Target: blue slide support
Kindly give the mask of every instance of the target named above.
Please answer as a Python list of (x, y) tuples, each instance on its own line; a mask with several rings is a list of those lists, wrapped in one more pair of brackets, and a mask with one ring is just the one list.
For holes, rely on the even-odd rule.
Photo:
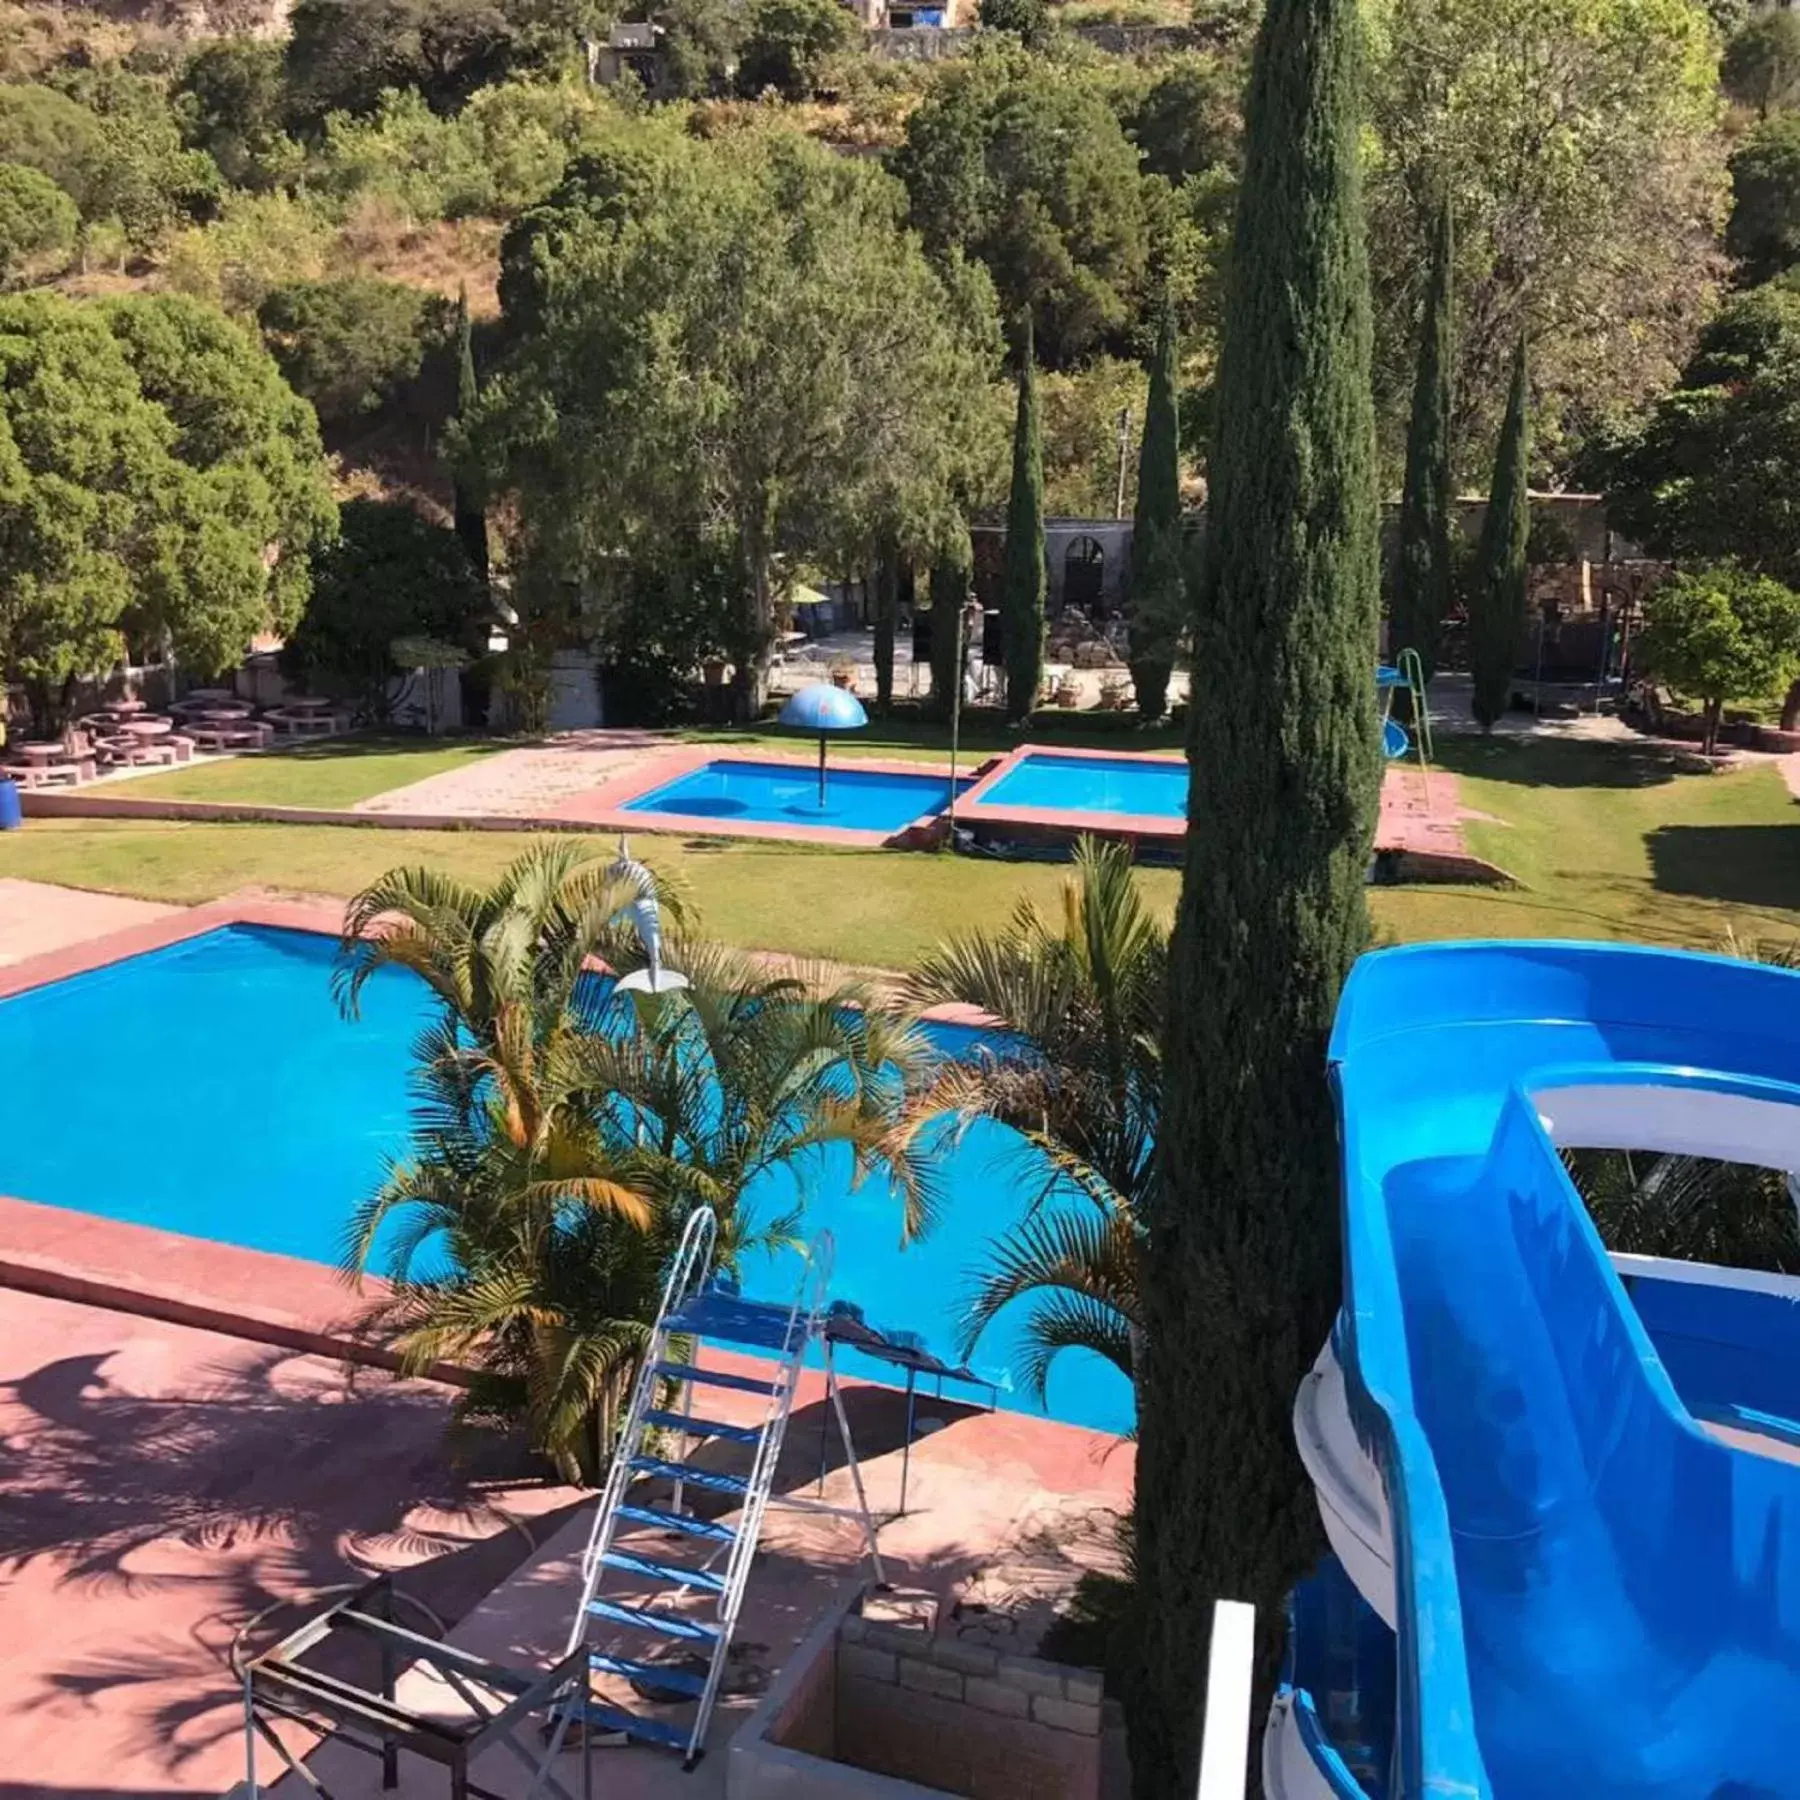
[[(1541, 1114), (1558, 1090), (1619, 1098), (1649, 1124), (1696, 1098), (1800, 1107), (1800, 975), (1728, 959), (1632, 948), (1535, 942), (1417, 946), (1365, 956), (1346, 984), (1330, 1048), (1344, 1159), (1345, 1305), (1339, 1340), (1352, 1421), (1382, 1478), (1393, 1523), (1397, 1661), (1394, 1785), (1397, 1794), (1529, 1800), (1751, 1800), (1800, 1795), (1800, 1466), (1723, 1443), (1698, 1426), (1675, 1390), (1568, 1177)], [(1654, 1137), (1621, 1136), (1616, 1148), (1654, 1147)]]

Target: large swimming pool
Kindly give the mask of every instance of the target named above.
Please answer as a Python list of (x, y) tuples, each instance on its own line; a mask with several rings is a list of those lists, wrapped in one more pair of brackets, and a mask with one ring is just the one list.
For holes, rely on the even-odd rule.
[[(334, 945), (312, 934), (233, 926), (0, 1002), (0, 1193), (309, 1261), (336, 1263), (349, 1210), (408, 1142), (411, 1048), (429, 1013), (424, 988), (400, 971), (383, 971), (367, 987), (359, 1022), (341, 1020), (329, 991)], [(949, 1166), (943, 1222), (928, 1240), (901, 1250), (898, 1200), (879, 1182), (851, 1192), (848, 1155), (834, 1148), (815, 1157), (798, 1181), (782, 1172), (753, 1189), (754, 1203), (770, 1217), (805, 1192), (807, 1233), (829, 1226), (838, 1240), (834, 1296), (859, 1304), (872, 1325), (915, 1331), (948, 1360), (954, 1357), (959, 1298), (987, 1243), (1025, 1203), (1007, 1176), (1005, 1130), (987, 1125), (971, 1132)], [(1052, 1375), (1051, 1414), (1108, 1431), (1128, 1428), (1133, 1414), (1128, 1384), (1098, 1358), (1070, 1351)], [(1016, 1388), (1017, 1330), (1003, 1322), (985, 1337), (973, 1361), (1011, 1409), (1036, 1410)], [(766, 1257), (744, 1271), (747, 1291), (785, 1299), (793, 1290), (792, 1256)], [(967, 1045), (973, 1034), (943, 1027), (946, 1048)]]
[(1102, 813), (1177, 820), (1186, 818), (1188, 771), (1186, 762), (1133, 756), (1040, 754), (1026, 753), (979, 797), (983, 807), (996, 812), (1012, 809)]
[(924, 771), (917, 773), (863, 769), (841, 763), (829, 768), (822, 804), (816, 771), (800, 764), (717, 759), (625, 802), (627, 812), (758, 823), (816, 825), (891, 835), (947, 807), (952, 785), (946, 776)]

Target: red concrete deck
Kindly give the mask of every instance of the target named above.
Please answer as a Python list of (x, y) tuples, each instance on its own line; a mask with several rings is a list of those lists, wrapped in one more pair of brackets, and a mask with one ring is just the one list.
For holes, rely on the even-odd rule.
[(388, 1568), (408, 1568), (407, 1586), (448, 1620), (460, 1617), (540, 1543), (578, 1497), (565, 1488), (475, 1485), (472, 1471), (453, 1472), (442, 1445), (443, 1391), (430, 1384), (369, 1381), (347, 1392), (337, 1365), (205, 1332), (16, 1292), (0, 1293), (0, 1667), (0, 1796), (219, 1794), (243, 1773), (235, 1690), (223, 1659), (238, 1626), (273, 1602)]

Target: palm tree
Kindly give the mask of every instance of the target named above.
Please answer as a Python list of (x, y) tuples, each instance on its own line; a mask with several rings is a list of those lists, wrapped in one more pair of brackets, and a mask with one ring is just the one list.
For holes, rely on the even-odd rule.
[(418, 1103), (413, 1147), (348, 1221), (343, 1264), (356, 1279), (378, 1265), (390, 1288), (367, 1309), (362, 1329), (389, 1342), (408, 1373), (450, 1362), (475, 1371), (455, 1410), (459, 1420), (523, 1419), (531, 1442), (569, 1477), (593, 1470), (642, 1344), (661, 1259), (655, 1189), (632, 1144), (610, 1129), (589, 1080), (586, 1039), (607, 1002), (592, 962), (621, 966), (632, 954), (625, 909), (649, 895), (676, 905), (639, 864), (599, 864), (579, 845), (560, 841), (534, 845), (485, 890), (418, 866), (392, 870), (350, 901), (334, 984), (342, 1011), (354, 1018), (364, 986), (382, 968), (403, 968), (424, 981), (442, 1007), (416, 1047)]
[(522, 1420), (532, 1443), (570, 1479), (598, 1476), (653, 1321), (664, 1264), (695, 1206), (715, 1208), (726, 1263), (795, 1233), (794, 1213), (760, 1226), (744, 1202), (755, 1180), (835, 1142), (850, 1145), (858, 1177), (882, 1168), (900, 1185), (910, 1219), (930, 1213), (931, 1164), (894, 1130), (905, 1094), (923, 1082), (931, 1050), (916, 1024), (866, 1005), (860, 989), (765, 975), (740, 956), (685, 938), (670, 948), (689, 985), (659, 993), (596, 979), (596, 957), (623, 974), (639, 948), (625, 911), (647, 897), (669, 899), (650, 872), (624, 858), (602, 867), (571, 845), (533, 848), (484, 891), (419, 868), (392, 871), (351, 902), (336, 986), (347, 1013), (377, 969), (399, 966), (419, 976), (443, 1004), (419, 1043), (414, 1144), (349, 1221), (343, 1261), (353, 1278), (378, 1269), (390, 1285), (365, 1314), (364, 1329), (391, 1345), (408, 1373), (449, 1362), (473, 1373), (456, 1409), (459, 1421)]
[(739, 952), (685, 937), (671, 951), (689, 985), (673, 996), (615, 991), (600, 1030), (584, 1044), (590, 1088), (614, 1095), (613, 1123), (627, 1130), (661, 1208), (682, 1219), (698, 1205), (710, 1206), (719, 1220), (721, 1258), (733, 1270), (747, 1251), (791, 1239), (800, 1221), (796, 1211), (762, 1222), (748, 1211), (747, 1196), (758, 1180), (781, 1168), (800, 1172), (818, 1151), (835, 1144), (849, 1148), (855, 1182), (880, 1173), (901, 1195), (904, 1230), (923, 1230), (934, 1215), (937, 1191), (935, 1159), (897, 1127), (904, 1101), (925, 1086), (941, 1060), (912, 1011), (881, 1004), (864, 982), (845, 982), (823, 967), (773, 975)]
[(954, 938), (925, 960), (906, 983), (906, 999), (918, 1005), (955, 1002), (978, 1008), (998, 1029), (972, 1058), (948, 1065), (908, 1108), (908, 1127), (918, 1133), (946, 1114), (958, 1139), (978, 1117), (1010, 1125), (1020, 1136), (1010, 1166), (1033, 1193), (1023, 1218), (993, 1244), (987, 1265), (976, 1272), (962, 1335), (965, 1354), (1016, 1300), (1032, 1302), (1024, 1332), (1026, 1382), (1042, 1401), (1054, 1359), (1067, 1347), (1092, 1350), (1132, 1377), (1141, 1330), (1139, 1205), (1151, 1182), (1161, 1084), (1160, 1049), (1168, 951), (1168, 928), (1146, 908), (1134, 884), (1128, 847), (1083, 839), (1053, 912), (1023, 901), (1003, 928)]

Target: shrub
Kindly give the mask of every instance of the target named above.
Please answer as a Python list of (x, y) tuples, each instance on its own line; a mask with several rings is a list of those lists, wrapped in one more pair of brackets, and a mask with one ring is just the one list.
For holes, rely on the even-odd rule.
[(74, 241), (79, 220), (74, 202), (47, 175), (21, 164), (0, 163), (0, 274), (11, 274), (32, 257), (70, 249)]
[(87, 198), (89, 165), (99, 149), (103, 128), (99, 119), (89, 108), (52, 89), (36, 84), (0, 84), (0, 160), (38, 170), (83, 206)]
[(218, 220), (209, 225), (180, 232), (165, 250), (164, 279), (174, 290), (198, 296), (235, 313), (254, 311), (270, 291), (285, 282), (322, 276), (332, 244), (332, 226), (315, 203), (282, 193), (258, 195), (236, 191), (225, 195)]
[(1785, 10), (1772, 10), (1748, 22), (1727, 44), (1720, 66), (1720, 84), (1731, 98), (1762, 113), (1791, 104), (1800, 92), (1800, 18)]
[(264, 338), (293, 388), (313, 403), (322, 421), (340, 421), (379, 407), (399, 384), (418, 374), (423, 352), (422, 324), (429, 297), (416, 288), (360, 275), (327, 280), (293, 282), (270, 291), (257, 311)]
[(479, 139), (458, 121), (438, 118), (416, 93), (389, 91), (368, 119), (337, 112), (327, 120), (315, 178), (320, 191), (341, 201), (367, 196), (387, 197), (415, 220), (453, 219), (492, 211), (495, 199), (495, 179), (484, 163)]

